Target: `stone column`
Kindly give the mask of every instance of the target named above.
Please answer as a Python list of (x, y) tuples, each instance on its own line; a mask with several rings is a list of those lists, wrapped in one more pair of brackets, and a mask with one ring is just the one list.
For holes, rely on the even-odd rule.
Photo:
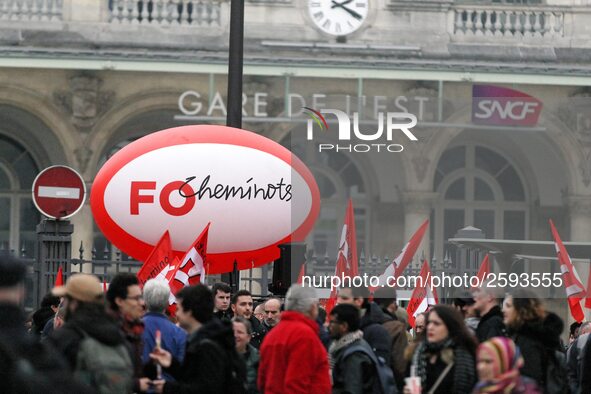
[[(404, 224), (404, 234), (403, 245), (406, 244), (423, 222), (430, 218), (430, 214), (433, 207), (433, 204), (437, 197), (438, 193), (419, 191), (409, 191), (403, 193), (403, 208), (405, 221)], [(430, 242), (429, 228), (424, 235), (422, 242), (417, 251), (417, 256), (420, 256), (423, 250), (430, 260), (432, 257), (432, 252), (429, 248)]]
[[(587, 242), (591, 242), (591, 196), (572, 195), (565, 198), (569, 208), (570, 228), (570, 241)], [(573, 262), (574, 265), (584, 286), (587, 286), (587, 281), (589, 273), (590, 264), (588, 260), (585, 262)], [(589, 319), (591, 315), (589, 309), (583, 308), (587, 319)]]

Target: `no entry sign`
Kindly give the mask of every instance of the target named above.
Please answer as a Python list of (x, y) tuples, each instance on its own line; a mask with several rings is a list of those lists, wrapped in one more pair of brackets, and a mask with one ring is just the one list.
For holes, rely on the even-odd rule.
[(65, 219), (71, 217), (80, 210), (84, 203), (86, 192), (85, 184), (81, 176), (74, 170), (66, 166), (58, 166), (60, 165), (46, 168), (38, 174), (33, 183), (32, 191), (33, 201), (38, 210), (44, 215), (53, 219)]

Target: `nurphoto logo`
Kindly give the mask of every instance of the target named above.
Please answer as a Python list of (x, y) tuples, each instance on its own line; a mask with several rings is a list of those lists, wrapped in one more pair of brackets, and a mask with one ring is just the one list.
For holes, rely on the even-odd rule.
[[(336, 116), (338, 138), (339, 142), (345, 142), (342, 144), (320, 143), (318, 147), (319, 152), (326, 151), (342, 151), (363, 153), (370, 152), (385, 152), (398, 153), (404, 151), (404, 146), (397, 143), (391, 143), (396, 135), (403, 135), (411, 141), (418, 141), (417, 137), (410, 130), (417, 125), (417, 117), (411, 113), (403, 112), (379, 112), (377, 118), (377, 130), (361, 130), (360, 123), (361, 123), (358, 112), (354, 112), (352, 121), (346, 112), (335, 109), (327, 109), (315, 110), (309, 107), (303, 107), (304, 111), (310, 118), (307, 122), (307, 140), (313, 140), (315, 124), (321, 131), (328, 132), (332, 131), (324, 115), (328, 114)], [(363, 141), (363, 143), (351, 143), (352, 139)]]

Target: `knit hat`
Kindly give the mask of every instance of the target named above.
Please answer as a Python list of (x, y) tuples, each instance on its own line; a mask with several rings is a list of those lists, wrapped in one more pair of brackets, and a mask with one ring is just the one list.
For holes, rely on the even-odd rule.
[(59, 296), (68, 296), (79, 301), (95, 303), (103, 303), (103, 290), (100, 281), (96, 276), (88, 274), (81, 273), (79, 274), (75, 274), (69, 277), (65, 285), (57, 287), (52, 290), (52, 294)]
[(24, 282), (26, 273), (26, 267), (25, 263), (14, 258), (10, 256), (6, 253), (0, 252), (0, 288), (9, 288), (17, 285)]

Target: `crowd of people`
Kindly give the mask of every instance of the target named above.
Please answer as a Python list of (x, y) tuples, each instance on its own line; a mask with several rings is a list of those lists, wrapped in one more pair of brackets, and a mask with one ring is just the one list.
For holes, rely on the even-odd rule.
[(285, 296), (257, 300), (246, 290), (233, 291), (226, 283), (216, 283), (211, 289), (203, 285), (184, 287), (176, 296), (175, 309), (169, 305), (170, 289), (167, 283), (156, 279), (147, 281), (142, 288), (135, 274), (121, 273), (113, 278), (105, 294), (98, 277), (83, 273), (71, 275), (64, 286), (53, 288), (27, 322), (23, 311), (25, 268), (18, 260), (0, 256), (0, 370), (3, 393), (18, 393), (365, 393), (444, 394), (488, 393), (519, 394), (591, 394), (591, 356), (591, 322), (571, 325), (569, 344), (562, 344), (560, 337), (565, 325), (557, 315), (545, 309), (544, 304), (532, 293), (522, 290), (500, 296), (484, 287), (474, 290), (467, 297), (456, 299), (453, 305), (435, 305), (415, 318), (414, 328), (410, 328), (405, 310), (399, 307), (393, 289), (381, 288), (373, 294), (362, 288), (339, 288), (335, 306), (327, 313), (320, 307), (315, 289), (294, 284)]

